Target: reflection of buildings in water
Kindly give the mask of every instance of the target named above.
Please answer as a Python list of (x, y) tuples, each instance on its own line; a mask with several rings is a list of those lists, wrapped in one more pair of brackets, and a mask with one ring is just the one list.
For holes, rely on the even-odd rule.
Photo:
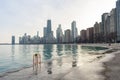
[(75, 55), (72, 55), (73, 60), (72, 61), (72, 67), (76, 67), (77, 65), (77, 60), (78, 56), (74, 54)]
[(64, 51), (65, 55), (66, 55), (70, 56), (71, 54), (71, 47), (72, 49), (71, 44), (65, 44), (64, 47)]
[(47, 69), (48, 74), (52, 74), (52, 62), (51, 57), (52, 59), (53, 46), (52, 44), (45, 44), (44, 47), (43, 53), (43, 57), (46, 62), (45, 64)]
[(77, 61), (78, 53), (77, 55), (78, 51), (78, 45), (73, 44), (72, 47), (72, 56), (73, 60), (72, 63), (72, 67), (76, 67), (77, 65)]
[(57, 60), (57, 62), (59, 66), (62, 66), (62, 57), (60, 56), (64, 55), (62, 53), (63, 49), (63, 45), (59, 44), (57, 46), (57, 54), (59, 57)]
[(77, 61), (72, 61), (72, 67), (76, 67), (77, 65)]
[(63, 62), (62, 64), (62, 57), (59, 57), (57, 60), (57, 62), (58, 66), (62, 66)]
[(34, 52), (40, 52), (40, 46), (39, 45), (35, 45), (34, 48)]
[(64, 54), (60, 53), (63, 51), (63, 45), (59, 44), (57, 46), (57, 55), (60, 56)]
[(77, 55), (78, 49), (78, 45), (74, 44), (72, 46), (72, 53), (76, 55)]
[(65, 51), (67, 51), (71, 50), (71, 44), (66, 44), (65, 47)]
[(43, 56), (44, 60), (47, 60), (52, 58), (52, 54), (53, 46), (52, 44), (46, 44), (44, 45)]
[(12, 62), (13, 60), (14, 62), (15, 50), (15, 45), (12, 45), (11, 50), (12, 55), (11, 53)]
[(19, 48), (20, 55), (21, 54), (27, 55), (25, 54), (30, 53), (30, 45), (20, 45)]
[(47, 70), (48, 74), (52, 74), (52, 60), (51, 60), (47, 62)]

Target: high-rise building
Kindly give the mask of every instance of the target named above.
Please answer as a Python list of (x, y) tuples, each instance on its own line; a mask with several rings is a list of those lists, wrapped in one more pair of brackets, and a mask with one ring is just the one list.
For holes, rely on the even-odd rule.
[(87, 28), (86, 34), (87, 42), (92, 43), (93, 43), (93, 27), (89, 27), (91, 28)]
[(47, 20), (47, 35), (50, 34), (51, 34), (51, 20)]
[(104, 42), (108, 41), (107, 40), (107, 25), (109, 24), (107, 24), (109, 20), (107, 19), (109, 15), (109, 13), (103, 13), (102, 18), (102, 26), (101, 30), (104, 37), (102, 38), (104, 38)]
[(106, 36), (105, 34), (106, 38), (105, 36), (105, 42), (111, 42), (109, 40), (110, 28), (110, 14), (109, 14), (106, 20), (106, 26), (105, 24), (106, 28)]
[(57, 43), (62, 43), (63, 41), (63, 34), (61, 26), (61, 25), (60, 23), (56, 31), (56, 35)]
[(115, 8), (111, 10), (110, 15), (110, 24), (109, 28), (110, 26), (109, 37), (109, 41), (112, 42), (116, 42), (116, 38), (117, 36), (116, 32), (117, 32), (116, 19), (117, 21), (116, 16), (116, 8)]
[(51, 29), (52, 25), (51, 27), (51, 20), (47, 20), (47, 27), (44, 28), (44, 43), (55, 43), (56, 41), (54, 36), (53, 35), (53, 31)]
[(76, 42), (76, 39), (78, 35), (78, 33), (76, 25), (76, 21), (73, 21), (71, 24), (72, 36), (72, 42)]
[(66, 30), (65, 31), (65, 37), (64, 35), (65, 39), (65, 43), (71, 43), (71, 31), (72, 30), (68, 29)]
[(100, 40), (101, 29), (100, 31), (101, 27), (101, 23), (96, 22), (94, 25), (94, 42), (100, 42), (101, 38)]
[(120, 0), (117, 0), (116, 5), (116, 14), (117, 16), (116, 15), (117, 19), (117, 42), (120, 42)]
[(81, 42), (84, 43), (86, 42), (86, 30), (81, 30), (80, 33)]
[(12, 45), (16, 44), (15, 43), (15, 36), (12, 36)]
[(48, 28), (44, 27), (44, 39), (47, 35), (47, 29)]
[(37, 31), (37, 37), (39, 37), (39, 31)]
[(19, 37), (19, 44), (28, 44), (32, 43), (31, 40), (31, 36), (29, 34), (28, 36), (26, 32), (24, 35), (25, 36)]

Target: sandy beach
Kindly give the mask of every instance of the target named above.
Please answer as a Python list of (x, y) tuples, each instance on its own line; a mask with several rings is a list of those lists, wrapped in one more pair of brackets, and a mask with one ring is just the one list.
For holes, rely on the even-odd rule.
[(104, 62), (105, 72), (105, 77), (106, 79), (104, 80), (120, 80), (120, 75), (119, 77), (120, 71), (120, 51), (116, 53), (114, 58), (107, 62)]
[(120, 75), (119, 77), (120, 71), (120, 44), (116, 43), (115, 44), (111, 44), (111, 46), (107, 45), (109, 44), (103, 44), (105, 45), (101, 44), (96, 45), (98, 44), (92, 45), (89, 46), (105, 46), (109, 48), (111, 48), (118, 51), (114, 52), (111, 53), (111, 51), (109, 55), (108, 53), (107, 56), (109, 59), (104, 58), (106, 59), (102, 59), (102, 61), (104, 69), (102, 73), (104, 77), (105, 76), (104, 80), (120, 80)]
[[(32, 67), (20, 70), (15, 72), (4, 74), (4, 75), (0, 77), (0, 80), (120, 80), (119, 72), (120, 70), (120, 52), (119, 50), (120, 48), (119, 44), (113, 44), (110, 46), (107, 45), (109, 44), (96, 44), (92, 45), (90, 44), (86, 46), (102, 46), (107, 47), (111, 49), (115, 50), (117, 51), (110, 51), (102, 54), (96, 55), (91, 55), (91, 57), (89, 57), (88, 56), (88, 60), (82, 59), (82, 61), (78, 60), (77, 63), (78, 64), (74, 67), (72, 67), (72, 61), (68, 60), (69, 61), (65, 61), (63, 58), (63, 62), (57, 66), (56, 67), (57, 62), (58, 61), (54, 60), (51, 62), (56, 64), (51, 65), (51, 67), (49, 67), (47, 66), (47, 62), (42, 63), (42, 69), (38, 71), (38, 74), (36, 75)], [(51, 72), (52, 73), (48, 73), (49, 69)], [(81, 59), (82, 57), (86, 57), (86, 56), (82, 56)], [(87, 64), (84, 64), (85, 62)], [(84, 45), (86, 45), (85, 43)], [(83, 61), (84, 63), (82, 63)]]

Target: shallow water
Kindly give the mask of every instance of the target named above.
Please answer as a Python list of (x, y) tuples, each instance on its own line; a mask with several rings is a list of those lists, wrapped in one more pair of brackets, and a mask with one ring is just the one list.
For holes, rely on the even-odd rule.
[[(94, 60), (94, 57), (90, 56), (92, 55), (87, 54), (92, 51), (93, 52), (99, 52), (97, 51), (101, 52), (105, 50), (106, 50), (106, 48), (86, 47), (80, 46), (82, 45), (72, 44), (65, 44), (67, 45), (63, 44), (55, 45), (50, 44), (47, 44), (43, 45), (0, 45), (0, 73), (7, 72), (14, 70), (23, 68), (28, 67), (32, 65), (32, 57), (34, 53), (40, 53), (42, 58), (42, 62), (48, 63), (47, 65), (49, 66), (56, 64), (59, 66), (63, 66), (61, 65), (65, 62), (66, 63), (73, 62), (73, 64), (76, 63), (78, 65), (86, 64), (86, 62), (90, 62), (90, 61)], [(51, 62), (49, 61), (53, 61), (54, 63), (49, 63)], [(73, 66), (75, 65), (70, 65)], [(79, 64), (80, 63), (82, 64)]]

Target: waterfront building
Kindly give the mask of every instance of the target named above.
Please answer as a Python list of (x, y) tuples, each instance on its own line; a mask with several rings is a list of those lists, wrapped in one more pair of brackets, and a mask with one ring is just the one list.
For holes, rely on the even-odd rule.
[(102, 18), (102, 32), (104, 40), (105, 43), (107, 40), (107, 25), (109, 24), (107, 24), (109, 20), (108, 19), (109, 13), (103, 13)]
[(76, 42), (76, 39), (78, 35), (78, 33), (76, 25), (76, 21), (73, 21), (71, 24), (72, 37), (72, 42)]
[(100, 43), (104, 42), (104, 38), (103, 34), (102, 30), (103, 32), (102, 26), (102, 22), (99, 22), (99, 43)]
[(72, 42), (71, 37), (71, 31), (72, 30), (68, 29), (66, 31), (65, 29), (65, 34), (64, 39), (65, 37), (65, 43), (71, 43)]
[(116, 20), (117, 20), (116, 17), (116, 8), (113, 8), (110, 13), (110, 27), (109, 40), (111, 42), (116, 42), (116, 41), (117, 33), (116, 35), (117, 31)]
[(51, 20), (47, 20), (47, 27), (44, 28), (44, 43), (51, 43), (49, 44), (54, 43), (56, 43), (56, 40), (54, 36), (53, 35), (53, 31), (51, 29), (52, 27)]
[(33, 36), (30, 41), (29, 38), (30, 39), (28, 35), (28, 40), (31, 42), (29, 43), (36, 44), (40, 44), (41, 40), (39, 36), (39, 32), (37, 30), (37, 35)]
[(93, 43), (93, 39), (94, 41), (93, 36), (93, 27), (89, 27), (91, 28), (87, 28), (86, 34), (87, 42), (89, 43)]
[(43, 36), (42, 43), (46, 43), (47, 33), (47, 27), (44, 27), (43, 32), (44, 33)]
[(12, 45), (16, 44), (15, 43), (15, 36), (12, 36)]
[(80, 33), (81, 42), (84, 43), (86, 42), (86, 30), (81, 30)]
[(105, 34), (106, 32), (105, 37), (105, 42), (108, 42), (106, 43), (110, 42), (110, 36), (109, 38), (110, 30), (110, 13), (107, 17), (105, 27), (106, 25), (106, 30)]
[(44, 38), (46, 38), (47, 34), (47, 29), (48, 28), (44, 27), (44, 32), (43, 30), (44, 34)]
[(32, 43), (31, 40), (31, 36), (29, 34), (28, 36), (26, 32), (22, 37), (19, 37), (19, 44), (28, 44)]
[(51, 34), (51, 20), (47, 20), (47, 35)]
[(94, 41), (95, 43), (99, 42), (100, 31), (100, 27), (98, 26), (100, 26), (98, 22), (97, 21), (94, 25), (93, 31), (95, 32), (93, 32), (94, 36)]
[(120, 42), (120, 0), (117, 0), (116, 5), (116, 12), (117, 22), (116, 20), (117, 24), (117, 42)]
[(62, 30), (61, 25), (60, 23), (56, 31), (56, 37), (57, 43), (62, 43), (63, 41), (63, 37), (64, 39)]

